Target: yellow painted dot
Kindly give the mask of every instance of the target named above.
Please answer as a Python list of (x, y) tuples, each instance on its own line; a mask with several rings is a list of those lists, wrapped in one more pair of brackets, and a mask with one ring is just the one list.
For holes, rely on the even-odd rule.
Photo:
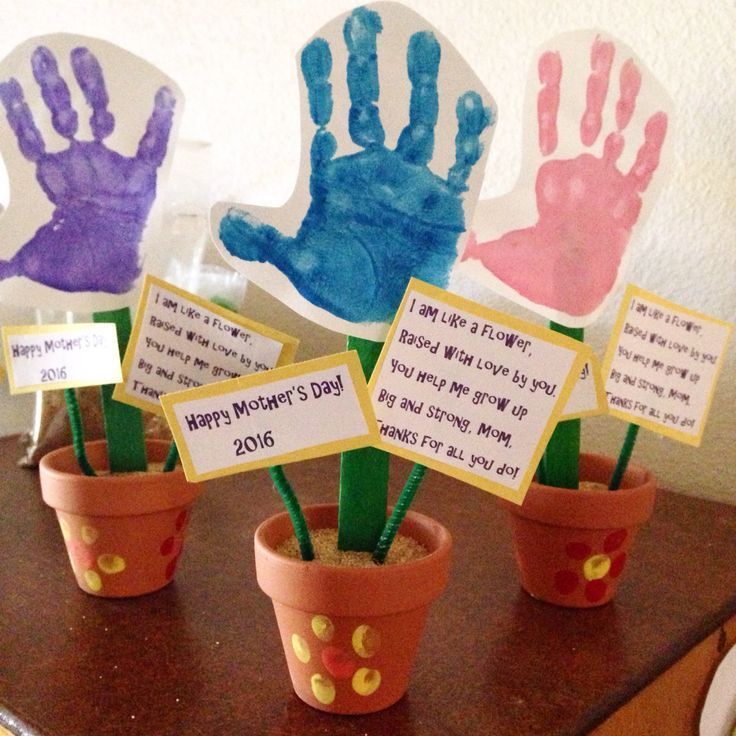
[(84, 578), (87, 585), (92, 591), (96, 592), (102, 589), (102, 582), (100, 577), (96, 571), (92, 570), (87, 570), (84, 574)]
[(62, 535), (65, 541), (68, 541), (71, 537), (71, 531), (69, 525), (64, 519), (60, 518), (58, 520)]
[(352, 686), (354, 691), (359, 695), (368, 696), (372, 694), (377, 690), (381, 683), (381, 675), (379, 671), (375, 669), (363, 668), (359, 668), (354, 674), (352, 680)]
[(110, 554), (102, 554), (97, 559), (97, 563), (102, 572), (110, 575), (122, 572), (126, 569), (126, 562), (124, 558), (118, 555)]
[(611, 565), (611, 560), (609, 556), (604, 554), (600, 554), (589, 557), (585, 562), (583, 566), (583, 573), (585, 578), (590, 581), (603, 578), (609, 572)]
[(305, 639), (298, 634), (294, 633), (291, 638), (292, 647), (297, 659), (303, 663), (309, 662), (311, 655), (308, 643)]
[(336, 691), (334, 683), (329, 677), (316, 673), (311, 676), (311, 689), (316, 699), (321, 703), (325, 705), (330, 705), (334, 700), (336, 695)]
[(368, 658), (373, 656), (380, 647), (381, 640), (379, 631), (366, 624), (357, 627), (354, 631), (352, 637), (352, 645), (355, 652), (362, 658)]
[(311, 626), (315, 636), (322, 641), (328, 642), (331, 641), (334, 635), (334, 626), (331, 620), (326, 615), (317, 615), (312, 618)]
[(97, 529), (91, 526), (83, 525), (81, 528), (81, 533), (82, 539), (86, 544), (91, 545), (98, 539), (99, 533)]

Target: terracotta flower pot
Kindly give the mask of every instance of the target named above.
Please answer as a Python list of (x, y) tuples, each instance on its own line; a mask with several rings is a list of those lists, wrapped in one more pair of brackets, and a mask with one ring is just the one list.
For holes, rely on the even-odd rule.
[[(333, 713), (354, 714), (374, 712), (392, 705), (405, 693), (429, 606), (442, 592), (448, 579), (451, 545), (451, 536), (443, 526), (426, 516), (409, 511), (400, 531), (428, 548), (428, 556), (401, 564), (362, 567), (340, 567), (288, 558), (273, 551), (294, 532), (286, 512), (272, 517), (260, 525), (255, 534), (255, 558), (258, 584), (272, 599), (293, 686), (298, 696), (310, 706)], [(306, 507), (305, 514), (310, 529), (333, 528), (337, 525), (337, 504)]]
[[(604, 605), (614, 596), (638, 529), (651, 515), (655, 501), (656, 481), (653, 475), (643, 467), (630, 463), (618, 491), (565, 489), (532, 483), (522, 506), (500, 499), (500, 503), (510, 512), (516, 557), (522, 585), (533, 597), (562, 606), (583, 608)], [(615, 466), (615, 459), (595, 454), (580, 454), (580, 480), (608, 484)]]
[[(42, 458), (39, 467), (43, 500), (56, 511), (73, 571), (80, 588), (90, 594), (106, 597), (136, 596), (157, 590), (172, 580), (182, 549), (192, 503), (203, 489), (203, 485), (188, 483), (180, 467), (173, 471), (90, 476), (82, 475), (75, 458), (73, 448), (69, 446), (53, 451)], [(106, 441), (86, 443), (87, 457), (97, 472), (108, 469)], [(147, 440), (148, 462), (164, 462), (170, 443), (160, 440)]]

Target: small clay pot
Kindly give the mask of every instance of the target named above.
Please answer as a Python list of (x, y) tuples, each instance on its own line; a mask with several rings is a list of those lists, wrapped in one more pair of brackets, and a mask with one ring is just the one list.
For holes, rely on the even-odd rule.
[[(156, 472), (87, 476), (80, 471), (72, 446), (49, 452), (41, 460), (39, 466), (42, 495), (45, 502), (55, 509), (75, 577), (80, 588), (89, 594), (105, 597), (122, 597), (142, 595), (162, 588), (172, 580), (182, 550), (192, 503), (204, 488), (202, 484), (188, 483), (180, 467), (168, 473)], [(89, 442), (85, 444), (88, 460), (98, 473), (106, 471), (108, 466), (106, 441)], [(162, 440), (146, 440), (148, 463), (160, 463), (165, 460), (170, 444)]]
[[(583, 608), (603, 605), (612, 599), (619, 583), (638, 529), (651, 515), (655, 502), (656, 480), (650, 471), (630, 463), (618, 491), (568, 489), (532, 483), (522, 506), (499, 498), (500, 503), (510, 512), (516, 559), (523, 588), (534, 597), (561, 606)], [(580, 454), (580, 480), (609, 484), (615, 465), (614, 458), (593, 454)]]
[[(428, 550), (428, 555), (407, 563), (361, 567), (327, 566), (314, 561), (306, 562), (278, 554), (275, 550), (293, 531), (288, 515), (283, 513), (268, 519), (259, 526), (255, 535), (255, 556), (257, 579), (260, 586), (272, 599), (294, 690), (303, 701), (315, 708), (332, 713), (357, 714), (379, 711), (395, 703), (406, 691), (430, 603), (438, 597), (445, 587), (449, 573), (451, 537), (445, 528), (427, 516), (409, 511), (399, 532), (413, 538)], [(310, 529), (336, 528), (338, 509), (336, 504), (307, 507), (304, 512)]]

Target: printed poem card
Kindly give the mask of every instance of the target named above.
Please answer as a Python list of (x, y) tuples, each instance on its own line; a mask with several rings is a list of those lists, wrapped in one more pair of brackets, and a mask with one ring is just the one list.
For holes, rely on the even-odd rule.
[(298, 343), (296, 339), (253, 321), (148, 274), (145, 281), (131, 337), (123, 362), (123, 382), (115, 388), (114, 399), (162, 415), (159, 397), (164, 394), (265, 370), (292, 362)]
[(625, 294), (604, 362), (603, 373), (609, 413), (630, 422), (691, 445), (698, 446), (701, 441), (708, 412), (732, 329), (732, 325), (675, 304), (630, 284)]
[(380, 430), (380, 447), (518, 503), (522, 501), (548, 439), (591, 351), (582, 344), (546, 329), (502, 314), (415, 279), (411, 280), (370, 383), (370, 389)]
[(378, 432), (364, 376), (356, 353), (351, 351), (162, 396), (161, 403), (175, 439), (187, 480), (197, 481), (263, 467), (312, 458), (375, 444)]

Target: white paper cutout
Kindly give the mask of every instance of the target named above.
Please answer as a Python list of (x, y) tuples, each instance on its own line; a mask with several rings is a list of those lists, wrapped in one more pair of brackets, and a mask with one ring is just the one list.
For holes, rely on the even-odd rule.
[[(302, 130), (302, 156), (295, 192), (285, 206), (275, 209), (228, 203), (218, 203), (210, 213), (213, 238), (227, 263), (307, 318), (331, 330), (382, 341), (411, 275), (444, 287), (458, 255), (478, 197), (496, 115), (492, 99), (480, 81), (449, 42), (418, 15), (399, 4), (388, 2), (364, 7), (338, 17), (323, 27), (298, 55)], [(456, 165), (458, 110), (464, 122), (458, 146), (461, 163)], [(436, 103), (431, 82), (439, 53)], [(349, 66), (344, 31), (356, 54)], [(353, 112), (349, 115), (348, 73), (354, 102)], [(434, 150), (427, 156), (435, 113)], [(408, 56), (414, 79), (414, 93), (407, 74)], [(371, 76), (375, 59), (378, 67), (378, 85)], [(304, 79), (310, 78), (311, 104), (307, 89)], [(410, 105), (415, 111), (409, 127)], [(403, 154), (393, 152), (397, 142)]]
[(151, 64), (118, 47), (98, 39), (68, 34), (55, 34), (28, 39), (0, 62), (0, 147), (10, 180), (10, 204), (0, 219), (0, 301), (58, 310), (61, 298), (65, 309), (82, 313), (128, 306), (141, 271), (143, 252), (153, 238), (151, 212), (170, 162), (185, 98), (175, 83)]
[(708, 690), (701, 715), (699, 732), (700, 736), (732, 736), (736, 727), (736, 646), (732, 646), (719, 665)]
[(521, 174), (514, 190), (498, 199), (479, 202), (457, 275), (469, 277), (551, 320), (572, 327), (584, 327), (595, 320), (624, 275), (631, 247), (668, 173), (672, 137), (672, 103), (662, 88), (629, 47), (600, 31), (575, 31), (552, 38), (535, 54), (527, 82)]

